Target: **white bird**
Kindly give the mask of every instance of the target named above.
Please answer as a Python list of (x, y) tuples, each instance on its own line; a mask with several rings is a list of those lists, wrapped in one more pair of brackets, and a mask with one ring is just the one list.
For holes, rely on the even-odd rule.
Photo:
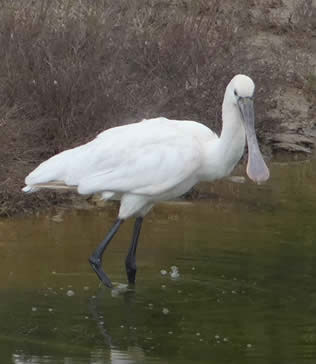
[(102, 268), (102, 257), (106, 248), (124, 220), (130, 217), (136, 217), (132, 240), (125, 263), (129, 283), (134, 284), (136, 273), (136, 249), (143, 218), (158, 201), (173, 199), (185, 193), (200, 181), (212, 181), (228, 176), (243, 155), (246, 139), (248, 144), (248, 157), (247, 174), (254, 182), (263, 182), (269, 178), (269, 171), (260, 152), (254, 128), (254, 112), (253, 101), (255, 86), (250, 77), (243, 75), (236, 75), (227, 86), (222, 107), (223, 126), (220, 137), (205, 126), (195, 121), (172, 120), (162, 117), (146, 120), (136, 123), (112, 128), (102, 132), (91, 142), (60, 153), (43, 162), (26, 177), (23, 192), (34, 192), (42, 188), (57, 189), (74, 189), (80, 194), (102, 193), (102, 199), (120, 199), (120, 207), (118, 217), (114, 225), (89, 259), (90, 264), (102, 282), (108, 287), (112, 287), (112, 283)]

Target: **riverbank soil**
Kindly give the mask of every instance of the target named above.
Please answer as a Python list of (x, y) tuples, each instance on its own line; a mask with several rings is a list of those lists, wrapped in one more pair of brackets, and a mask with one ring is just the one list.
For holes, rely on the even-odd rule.
[(162, 1), (144, 0), (108, 0), (92, 2), (87, 0), (27, 0), (22, 3), (17, 0), (3, 0), (0, 7), (0, 216), (8, 216), (35, 210), (62, 201), (72, 201), (71, 196), (45, 192), (34, 195), (22, 194), (21, 189), (25, 176), (42, 161), (61, 151), (88, 141), (106, 128), (157, 116), (200, 121), (219, 133), (221, 125), (221, 103), (226, 85), (235, 74), (244, 73), (252, 77), (256, 84), (256, 121), (258, 137), (264, 153), (269, 158), (279, 151), (308, 154), (312, 152), (315, 140), (316, 62), (316, 8), (314, 0), (239, 0), (208, 1), (202, 0)]

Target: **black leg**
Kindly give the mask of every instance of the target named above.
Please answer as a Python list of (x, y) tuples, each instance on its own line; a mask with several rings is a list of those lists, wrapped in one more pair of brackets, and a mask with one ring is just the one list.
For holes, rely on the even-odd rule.
[(143, 220), (143, 217), (137, 217), (134, 225), (134, 229), (131, 243), (125, 263), (126, 267), (126, 271), (128, 279), (129, 284), (134, 284), (135, 282), (136, 270), (137, 270), (136, 263), (136, 252), (138, 240), (140, 233)]
[(105, 250), (108, 245), (109, 244), (123, 222), (125, 220), (119, 219), (117, 219), (117, 220), (102, 242), (100, 244), (94, 252), (89, 259), (89, 262), (101, 281), (103, 282), (103, 284), (110, 288), (114, 287), (113, 286), (110, 279), (108, 277), (104, 271), (102, 267), (102, 257)]

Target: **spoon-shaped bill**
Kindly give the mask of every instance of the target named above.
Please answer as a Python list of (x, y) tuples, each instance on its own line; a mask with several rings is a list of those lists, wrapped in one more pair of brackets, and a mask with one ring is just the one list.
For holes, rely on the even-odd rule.
[(248, 147), (248, 156), (247, 173), (250, 179), (258, 183), (266, 181), (270, 176), (269, 170), (264, 161), (258, 145), (257, 139), (254, 126), (254, 109), (253, 100), (250, 98), (240, 98), (238, 101), (238, 105), (243, 119), (246, 135)]

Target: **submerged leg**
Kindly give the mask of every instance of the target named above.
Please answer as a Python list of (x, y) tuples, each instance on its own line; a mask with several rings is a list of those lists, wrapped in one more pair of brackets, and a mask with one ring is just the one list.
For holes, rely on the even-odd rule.
[(108, 245), (118, 230), (120, 226), (124, 221), (123, 219), (117, 219), (113, 226), (104, 239), (90, 257), (89, 262), (103, 284), (110, 288), (112, 288), (113, 287), (111, 281), (108, 277), (104, 271), (102, 267), (102, 257), (105, 250)]
[(135, 283), (136, 269), (137, 271), (136, 262), (136, 252), (138, 241), (139, 235), (140, 233), (143, 220), (143, 217), (137, 217), (134, 225), (134, 229), (131, 243), (125, 263), (127, 276), (128, 277), (128, 281), (131, 285)]

